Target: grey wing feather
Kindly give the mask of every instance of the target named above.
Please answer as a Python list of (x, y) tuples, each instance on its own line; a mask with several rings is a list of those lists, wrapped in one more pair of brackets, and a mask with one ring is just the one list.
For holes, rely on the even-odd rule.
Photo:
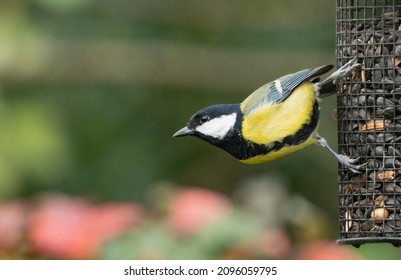
[(244, 101), (243, 108), (244, 113), (248, 114), (258, 107), (266, 103), (280, 103), (284, 101), (295, 89), (298, 86), (303, 82), (307, 80), (311, 80), (331, 70), (333, 68), (332, 64), (319, 67), (302, 70), (298, 72), (284, 76), (261, 87), (253, 93)]

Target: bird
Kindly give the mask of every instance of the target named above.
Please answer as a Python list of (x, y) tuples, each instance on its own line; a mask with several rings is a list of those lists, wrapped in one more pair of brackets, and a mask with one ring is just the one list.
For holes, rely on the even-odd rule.
[(241, 103), (211, 105), (196, 112), (189, 120), (186, 126), (174, 133), (173, 137), (194, 136), (224, 150), (243, 163), (248, 164), (258, 164), (274, 160), (293, 153), (313, 144), (319, 145), (327, 149), (341, 164), (354, 173), (359, 173), (364, 164), (356, 164), (359, 158), (352, 158), (346, 155), (337, 153), (331, 148), (325, 138), (319, 135), (317, 130), (319, 119), (321, 99), (336, 92), (336, 85), (354, 70), (361, 67), (353, 58), (326, 78), (320, 81), (321, 76), (331, 71), (334, 65), (326, 65), (302, 70), (279, 78), (260, 87), (251, 94)]

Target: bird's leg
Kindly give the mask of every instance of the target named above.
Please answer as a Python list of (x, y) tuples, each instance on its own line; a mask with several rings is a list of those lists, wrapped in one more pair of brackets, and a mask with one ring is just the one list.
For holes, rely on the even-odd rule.
[[(354, 159), (346, 155), (336, 153), (327, 143), (326, 139), (316, 133), (312, 136), (316, 139), (317, 144), (327, 149), (335, 156), (339, 163), (340, 163), (354, 173), (360, 173), (360, 171), (366, 164), (359, 165), (355, 164), (359, 159), (359, 158)], [(328, 77), (322, 81), (315, 84), (320, 88), (322, 88), (322, 86), (329, 83), (338, 84), (340, 81), (342, 79), (349, 75), (350, 72), (356, 69), (361, 67), (362, 65), (358, 63), (353, 64), (356, 60), (356, 56), (355, 58), (351, 60), (345, 64), (340, 68), (334, 72)]]
[(358, 165), (354, 164), (360, 159), (358, 158), (354, 159), (346, 155), (339, 154), (334, 151), (328, 144), (325, 138), (322, 137), (316, 133), (312, 136), (316, 139), (317, 144), (328, 149), (336, 158), (340, 163), (346, 167), (351, 171), (354, 173), (360, 173), (361, 168), (365, 166), (367, 164)]
[(356, 69), (361, 67), (362, 65), (358, 63), (354, 64), (353, 63), (357, 60), (356, 56), (355, 58), (349, 61), (340, 68), (338, 69), (334, 72), (328, 77), (322, 81), (315, 84), (320, 88), (327, 83), (333, 82), (333, 84), (338, 84), (340, 81), (342, 79), (349, 75), (350, 72)]

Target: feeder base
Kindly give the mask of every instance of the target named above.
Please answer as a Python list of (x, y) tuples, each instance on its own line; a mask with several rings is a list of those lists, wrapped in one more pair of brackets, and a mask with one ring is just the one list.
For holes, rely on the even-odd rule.
[(396, 247), (400, 247), (401, 245), (401, 238), (383, 237), (368, 238), (364, 237), (366, 238), (354, 238), (340, 239), (335, 242), (339, 245), (352, 245), (357, 248), (361, 247), (359, 246), (361, 245), (371, 243), (390, 243), (394, 246)]

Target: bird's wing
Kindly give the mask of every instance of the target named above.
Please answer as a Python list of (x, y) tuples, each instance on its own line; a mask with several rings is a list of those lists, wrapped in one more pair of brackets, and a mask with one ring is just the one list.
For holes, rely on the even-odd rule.
[(261, 87), (255, 91), (242, 102), (241, 107), (242, 111), (245, 115), (249, 114), (257, 108), (264, 105), (269, 104), (280, 103), (284, 101), (287, 97), (291, 95), (295, 88), (303, 82), (307, 80), (309, 81), (331, 70), (333, 68), (332, 64), (319, 67), (306, 69), (295, 73), (284, 76), (273, 81)]

